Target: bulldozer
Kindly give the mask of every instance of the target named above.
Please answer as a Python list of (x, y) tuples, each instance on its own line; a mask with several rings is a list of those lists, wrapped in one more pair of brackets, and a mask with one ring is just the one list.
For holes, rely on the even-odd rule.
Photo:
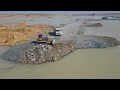
[(56, 44), (55, 43), (55, 39), (45, 35), (41, 34), (38, 35), (37, 43), (46, 43), (52, 45)]

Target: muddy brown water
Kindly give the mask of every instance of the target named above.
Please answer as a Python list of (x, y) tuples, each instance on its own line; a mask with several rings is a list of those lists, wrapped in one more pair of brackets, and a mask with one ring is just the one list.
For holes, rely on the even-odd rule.
[[(50, 63), (48, 63), (37, 65), (20, 64), (16, 64), (12, 62), (0, 59), (0, 78), (120, 78), (120, 46), (116, 46), (118, 47), (112, 47), (101, 49), (80, 49), (73, 52), (66, 56), (61, 60)], [(106, 27), (102, 28), (100, 32), (104, 32), (102, 34), (107, 35), (112, 35), (119, 39), (120, 31), (120, 27), (118, 26), (120, 23), (112, 24), (112, 21), (108, 23), (106, 21), (102, 23), (106, 23)], [(95, 31), (95, 29), (92, 28), (90, 29), (89, 27), (89, 33), (84, 32), (86, 33), (84, 34), (90, 35), (94, 34), (98, 35), (102, 35), (98, 32), (100, 31)], [(1, 50), (5, 51), (6, 48), (6, 51), (9, 47), (8, 48), (4, 47), (0, 47), (0, 52)], [(114, 29), (116, 31), (111, 31)], [(109, 25), (109, 29), (107, 28)], [(113, 23), (115, 23), (114, 21)], [(117, 24), (117, 28), (116, 26)], [(110, 33), (109, 31), (110, 29)], [(116, 33), (113, 33), (114, 32)], [(112, 33), (114, 34), (111, 34)]]
[(97, 49), (83, 49), (77, 50), (65, 57), (61, 60), (55, 62), (42, 64), (40, 65), (34, 65), (18, 64), (14, 64), (11, 62), (3, 61), (5, 62), (0, 61), (0, 78), (42, 78), (63, 78), (120, 78), (120, 69), (119, 71), (120, 65), (120, 47), (113, 47), (115, 48)]

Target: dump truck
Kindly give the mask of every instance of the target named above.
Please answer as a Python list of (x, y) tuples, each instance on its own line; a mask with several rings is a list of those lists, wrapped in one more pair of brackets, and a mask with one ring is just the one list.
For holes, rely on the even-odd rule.
[(55, 39), (50, 37), (51, 36), (42, 35), (44, 34), (39, 34), (38, 36), (37, 43), (45, 43), (53, 45), (55, 44)]
[(61, 28), (62, 27), (54, 27), (53, 30), (55, 35), (60, 36), (61, 36), (63, 32)]

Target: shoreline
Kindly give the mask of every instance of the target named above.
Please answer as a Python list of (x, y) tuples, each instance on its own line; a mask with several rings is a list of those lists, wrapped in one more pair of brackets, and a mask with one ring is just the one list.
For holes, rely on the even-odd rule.
[[(12, 45), (12, 49), (11, 47), (9, 51), (2, 55), (7, 58), (4, 59), (9, 59), (11, 61), (21, 62), (24, 63), (43, 63), (47, 61), (54, 61), (58, 60), (70, 53), (74, 51), (74, 50), (80, 48), (78, 49), (85, 48), (104, 48), (109, 47), (118, 46), (120, 43), (117, 39), (111, 37), (99, 36), (84, 35), (85, 28), (87, 24), (91, 27), (96, 27), (101, 28), (99, 27), (103, 27), (105, 26), (100, 23), (98, 23), (100, 25), (98, 26), (96, 22), (92, 23), (91, 24), (89, 23), (85, 23), (88, 22), (93, 22), (94, 20), (89, 21), (83, 20), (78, 21), (80, 20), (76, 21), (72, 23), (66, 25), (62, 27), (62, 28), (64, 32), (62, 36), (60, 38), (56, 37), (56, 39), (58, 38), (57, 42), (55, 46), (55, 47), (58, 46), (56, 47), (58, 48), (54, 48), (54, 46), (47, 45), (47, 46), (46, 45), (46, 44), (42, 46), (42, 44), (41, 43), (40, 47), (35, 49), (36, 45), (31, 44), (31, 42), (27, 41), (28, 43), (25, 42), (25, 43), (19, 45), (13, 46)], [(35, 57), (29, 60), (27, 60), (25, 56), (27, 54), (25, 54), (28, 50), (29, 49), (33, 49), (31, 50), (35, 52), (32, 53), (33, 55)], [(50, 47), (48, 48), (52, 48), (53, 52), (53, 55), (52, 55), (48, 52), (44, 52), (44, 51), (41, 50), (40, 53), (39, 54), (33, 50), (46, 49), (44, 50), (47, 51), (46, 48), (46, 47)], [(66, 53), (67, 54), (62, 55), (62, 52), (61, 55), (58, 51), (59, 51), (59, 47), (62, 47), (59, 45), (62, 45), (67, 48)], [(40, 57), (43, 57), (40, 61), (38, 57), (38, 60), (37, 57), (40, 55), (42, 56)], [(44, 54), (47, 54), (48, 56), (49, 57), (45, 57)], [(56, 53), (57, 55), (58, 56), (53, 57)], [(74, 42), (69, 44), (69, 40), (70, 42)], [(67, 42), (68, 42), (68, 43), (65, 44), (63, 43)], [(40, 54), (41, 53), (43, 53), (43, 55)], [(69, 45), (70, 44), (71, 44), (71, 46)], [(64, 52), (66, 51), (61, 51)], [(13, 52), (12, 54), (10, 53)], [(59, 56), (58, 53), (60, 54)], [(27, 55), (30, 56), (32, 55)], [(32, 60), (33, 62), (30, 61)], [(100, 21), (96, 21), (98, 22)], [(96, 23), (95, 25), (94, 23), (95, 23)], [(55, 37), (54, 35), (53, 37)], [(45, 48), (43, 48), (44, 46)], [(62, 49), (64, 49), (63, 47)], [(18, 57), (16, 57), (17, 55)], [(19, 57), (19, 59), (17, 58)], [(36, 60), (35, 58), (36, 57)], [(49, 59), (50, 57), (50, 60)], [(46, 60), (43, 60), (44, 59)], [(37, 59), (37, 62), (36, 61)]]
[[(104, 48), (116, 46), (120, 45), (120, 43), (117, 39), (110, 37), (101, 36), (97, 36), (85, 35), (82, 33), (79, 35), (77, 35), (76, 32), (76, 31), (83, 32), (84, 27), (80, 28), (81, 26), (81, 25), (79, 22), (75, 22), (75, 23), (70, 24), (62, 28), (66, 31), (63, 35), (59, 40), (60, 42), (55, 44), (55, 46), (46, 45), (46, 44), (35, 45), (29, 42), (29, 43), (19, 45), (14, 47), (14, 46), (7, 51), (3, 56), (4, 59), (19, 63), (34, 64), (39, 64), (47, 62), (51, 62), (56, 61), (61, 59), (65, 56), (77, 49), (90, 48)], [(72, 40), (71, 35), (69, 35), (70, 32), (71, 34), (72, 28), (70, 31), (69, 27), (70, 29), (73, 26), (77, 28), (74, 31), (75, 33), (73, 34), (78, 36)], [(27, 54), (25, 53), (29, 51), (30, 50), (29, 54)], [(69, 30), (69, 33), (67, 31)], [(64, 48), (59, 48), (62, 47)], [(80, 39), (79, 37), (80, 35)], [(65, 39), (66, 37), (66, 41)], [(77, 39), (77, 43), (76, 41)]]
[[(6, 46), (0, 46), (0, 77), (1, 79), (6, 78), (10, 79), (23, 78), (34, 78), (38, 79), (49, 78), (74, 78), (78, 79), (87, 78), (111, 78), (120, 78), (120, 69), (119, 71), (120, 65), (120, 45), (118, 46), (103, 48), (97, 48), (81, 49), (77, 49), (75, 50), (71, 53), (65, 56), (61, 59), (53, 62), (51, 62), (40, 64), (30, 64), (20, 63), (16, 63), (12, 61), (6, 60), (1, 59), (1, 57), (2, 53), (6, 52), (10, 47)], [(58, 42), (59, 44), (61, 39), (65, 41), (65, 40), (69, 40), (69, 36), (71, 39), (72, 40), (76, 40), (74, 39), (78, 38), (81, 40), (90, 40), (94, 39), (93, 35), (100, 36), (108, 36), (116, 38), (118, 41), (120, 37), (119, 38), (120, 33), (119, 28), (120, 30), (120, 23), (116, 23), (118, 22), (111, 20), (100, 22), (102, 21), (95, 21), (101, 23), (102, 23), (103, 27), (98, 28), (98, 27), (90, 27), (85, 28), (85, 32), (81, 35), (81, 34), (77, 32), (82, 31), (82, 29), (80, 23), (83, 20), (80, 20), (72, 24), (69, 24), (69, 26), (66, 25), (63, 29), (64, 29), (63, 37), (56, 37), (57, 44)], [(60, 19), (55, 19), (52, 21), (47, 21), (50, 23), (58, 21), (60, 24), (64, 23), (64, 20)], [(75, 20), (79, 18), (79, 17), (75, 18), (72, 18)], [(72, 20), (70, 16), (69, 18), (71, 19), (67, 21), (71, 21)], [(56, 52), (55, 56), (59, 57)], [(86, 41), (84, 41), (85, 45), (87, 44)], [(96, 45), (98, 46), (101, 44), (100, 43)], [(84, 34), (84, 39), (82, 38), (83, 36)], [(56, 51), (58, 52), (59, 51), (60, 53), (60, 50)], [(94, 21), (90, 22), (91, 23)], [(75, 36), (78, 35), (77, 37)]]

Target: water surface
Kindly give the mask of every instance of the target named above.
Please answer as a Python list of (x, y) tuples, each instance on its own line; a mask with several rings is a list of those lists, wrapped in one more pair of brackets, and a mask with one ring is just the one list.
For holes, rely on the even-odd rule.
[[(77, 50), (65, 57), (61, 60), (55, 62), (42, 64), (38, 65), (18, 64), (16, 64), (12, 62), (0, 59), (0, 78), (120, 78), (120, 46), (116, 46), (118, 47), (112, 47), (101, 49), (81, 49)], [(119, 21), (100, 21), (103, 23), (104, 27), (100, 28), (86, 28), (85, 35), (93, 35), (112, 36), (117, 38), (118, 39), (119, 39), (120, 31), (120, 25)], [(0, 51), (5, 51), (9, 48), (0, 47)], [(1, 56), (1, 52), (0, 54)]]

